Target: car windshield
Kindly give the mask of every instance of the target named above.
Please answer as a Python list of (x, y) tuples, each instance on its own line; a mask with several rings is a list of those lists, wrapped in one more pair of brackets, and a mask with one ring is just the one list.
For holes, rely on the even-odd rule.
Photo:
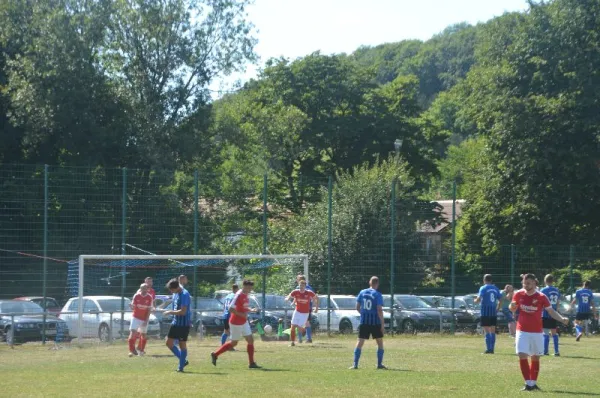
[(218, 301), (219, 300), (213, 299), (199, 299), (198, 302), (198, 309), (202, 311), (223, 311), (223, 304)]
[(414, 296), (409, 296), (397, 297), (398, 296), (394, 297), (396, 303), (398, 303), (403, 306), (403, 307), (408, 309), (417, 308), (431, 308), (433, 307), (425, 302), (425, 301), (418, 297)]
[(43, 309), (38, 305), (32, 302), (5, 302), (0, 305), (0, 313), (43, 313)]
[(345, 297), (343, 298), (333, 298), (333, 300), (337, 305), (340, 310), (347, 310), (356, 309), (356, 299), (352, 297)]
[[(101, 311), (106, 312), (112, 312), (121, 311), (121, 298), (117, 298), (113, 299), (105, 299), (97, 300), (98, 304), (100, 307)], [(128, 298), (124, 298), (124, 307), (125, 311), (130, 311), (130, 306), (131, 300)]]
[(481, 304), (479, 303), (475, 303), (474, 301), (474, 297), (470, 296), (466, 296), (462, 298), (465, 302), (468, 308), (479, 310), (481, 308)]
[[(272, 295), (266, 295), (266, 309), (289, 309), (290, 307), (289, 302), (286, 302), (284, 296)], [(261, 294), (256, 295), (256, 299), (262, 306), (263, 295)]]

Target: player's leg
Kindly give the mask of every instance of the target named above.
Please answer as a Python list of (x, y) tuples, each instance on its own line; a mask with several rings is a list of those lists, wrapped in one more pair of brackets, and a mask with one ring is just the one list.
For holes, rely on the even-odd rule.
[(137, 355), (135, 344), (137, 332), (135, 329), (130, 329), (130, 333), (128, 339), (129, 353), (129, 357), (131, 357)]
[(225, 344), (225, 343), (229, 337), (230, 333), (229, 320), (230, 319), (226, 318), (224, 320), (224, 329), (223, 333), (221, 337), (221, 345)]
[(212, 364), (216, 367), (216, 362), (218, 357), (225, 352), (230, 350), (235, 347), (242, 336), (242, 325), (235, 325), (229, 324), (230, 332), (230, 336), (231, 340), (223, 344), (215, 351), (211, 353)]
[(349, 369), (357, 369), (360, 358), (365, 340), (369, 338), (369, 334), (366, 325), (360, 324), (359, 326), (357, 343), (354, 352), (354, 361), (353, 366)]
[(486, 349), (485, 354), (489, 354), (493, 353), (492, 342), (492, 317), (488, 316), (482, 316), (481, 319), (481, 326), (483, 327), (485, 338)]
[(550, 329), (553, 341), (554, 349), (554, 355), (556, 356), (560, 356), (559, 347), (559, 337), (558, 333), (557, 328), (552, 328), (554, 329)]
[(174, 328), (172, 325), (169, 331), (169, 334), (166, 341), (166, 345), (175, 356), (179, 359), (181, 355), (179, 348), (174, 344), (176, 338), (177, 338), (174, 332), (172, 332)]
[(290, 346), (295, 346), (295, 342), (296, 332), (297, 325), (293, 324), (291, 325), (290, 334), (290, 339), (291, 341)]
[(383, 332), (379, 325), (372, 325), (371, 330), (372, 337), (376, 340), (378, 348), (377, 353), (377, 369), (387, 369), (383, 364), (384, 351), (383, 338)]
[(142, 356), (145, 355), (145, 349), (147, 341), (147, 335), (144, 329), (144, 332), (141, 332), (139, 333), (140, 339), (138, 347), (138, 355)]
[(492, 318), (491, 316), (490, 336), (491, 353), (493, 354), (495, 349), (496, 338), (496, 334), (497, 316), (493, 316)]
[(244, 333), (244, 337), (247, 343), (247, 351), (249, 363), (249, 368), (259, 368), (261, 367), (256, 364), (254, 357), (255, 348), (254, 347), (254, 341), (252, 333), (249, 325), (247, 323), (247, 328), (244, 328), (243, 333)]
[(528, 357), (529, 359), (529, 343), (527, 337), (527, 333), (517, 331), (515, 339), (516, 352), (519, 357), (519, 362), (520, 368), (525, 384), (522, 390), (527, 391), (531, 391), (531, 386), (530, 367)]
[(306, 336), (306, 342), (308, 343), (312, 343), (312, 329), (310, 321), (311, 321), (311, 316), (310, 312), (309, 312), (307, 320), (305, 324)]
[(180, 354), (178, 371), (183, 372), (184, 367), (188, 365), (187, 356), (187, 340), (189, 333), (189, 328), (185, 328), (188, 332), (183, 335), (180, 336), (179, 341)]

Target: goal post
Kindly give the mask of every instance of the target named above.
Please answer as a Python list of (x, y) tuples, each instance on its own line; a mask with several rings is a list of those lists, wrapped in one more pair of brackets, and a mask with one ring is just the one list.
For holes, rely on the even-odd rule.
[[(295, 276), (299, 273), (303, 273), (309, 281), (309, 265), (308, 256), (304, 254), (285, 254), (209, 255), (94, 255), (79, 255), (77, 263), (71, 262), (68, 275), (67, 294), (78, 302), (68, 308), (77, 319), (71, 319), (70, 330), (77, 329), (71, 337), (77, 337), (80, 345), (84, 338), (95, 334), (102, 341), (102, 328), (98, 329), (98, 325), (89, 325), (90, 312), (98, 318), (98, 312), (107, 311), (96, 301), (99, 308), (91, 310), (86, 305), (94, 305), (89, 298), (93, 296), (97, 298), (110, 297), (116, 300), (120, 295), (120, 304), (110, 310), (110, 321), (105, 321), (107, 330), (111, 339), (113, 331), (119, 331), (122, 337), (129, 331), (124, 329), (125, 323), (129, 328), (129, 323), (126, 318), (131, 316), (127, 297), (131, 298), (143, 280), (143, 275), (150, 276), (155, 280), (154, 288), (157, 294), (163, 290), (165, 281), (183, 274), (193, 275), (197, 283), (187, 288), (194, 297), (194, 311), (198, 310), (197, 304), (199, 287), (202, 283), (229, 288), (228, 283), (241, 281), (245, 276), (269, 275), (266, 285), (262, 283), (262, 278), (256, 278), (255, 284), (261, 285), (259, 293), (263, 294), (263, 303), (259, 303), (264, 316), (264, 299), (266, 295), (274, 292), (283, 295), (286, 289), (288, 294), (295, 285)], [(120, 290), (123, 294), (116, 290), (120, 286)]]

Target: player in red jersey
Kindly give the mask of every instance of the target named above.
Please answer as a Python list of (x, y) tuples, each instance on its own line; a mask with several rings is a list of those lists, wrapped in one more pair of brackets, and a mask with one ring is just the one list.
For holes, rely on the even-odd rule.
[(304, 333), (304, 328), (310, 314), (310, 303), (312, 300), (315, 313), (318, 311), (318, 298), (314, 292), (306, 289), (307, 284), (306, 280), (303, 279), (299, 281), (299, 288), (294, 290), (286, 298), (287, 302), (290, 298), (294, 298), (295, 310), (291, 322), (291, 337), (290, 335), (291, 342), (290, 346), (295, 346), (295, 333), (297, 327), (300, 334)]
[(247, 350), (249, 361), (249, 368), (260, 368), (254, 360), (254, 342), (251, 329), (247, 318), (250, 311), (248, 294), (252, 291), (254, 282), (248, 280), (244, 280), (242, 289), (238, 291), (231, 302), (229, 310), (230, 314), (229, 322), (230, 332), (230, 337), (231, 341), (224, 344), (214, 352), (211, 353), (212, 364), (215, 366), (219, 356), (225, 352), (230, 350), (236, 346), (241, 337), (244, 337), (247, 342)]
[[(152, 298), (152, 306), (154, 306), (154, 302), (156, 298), (155, 290), (153, 288), (153, 278), (151, 277), (147, 277), (143, 280), (147, 287), (147, 292)], [(144, 354), (145, 347), (147, 340), (144, 334), (144, 338), (140, 337), (139, 342), (137, 348), (137, 352), (141, 354), (141, 355), (145, 355)], [(138, 290), (136, 294), (141, 292), (141, 290)], [(133, 310), (133, 306), (132, 304), (132, 308)]]
[[(153, 303), (153, 297), (148, 292), (148, 287), (144, 282), (140, 287), (139, 291), (134, 296), (132, 302), (133, 314), (130, 326), (130, 334), (128, 339), (129, 349), (129, 356), (139, 355), (141, 356), (145, 354), (144, 350), (147, 340), (147, 336), (146, 334), (150, 315)], [(138, 336), (140, 337), (140, 341), (137, 352), (136, 351), (135, 344)]]
[[(537, 379), (540, 367), (539, 360), (544, 351), (544, 341), (542, 315), (544, 309), (551, 317), (564, 324), (568, 324), (568, 318), (563, 317), (554, 310), (547, 296), (536, 290), (536, 278), (534, 274), (525, 274), (523, 277), (523, 289), (514, 294), (512, 301), (509, 308), (513, 313), (519, 310), (519, 315), (517, 323), (516, 342), (516, 351), (519, 357), (521, 371), (526, 383), (522, 390), (526, 391), (541, 390), (537, 385)], [(531, 357), (531, 364), (529, 364), (528, 357)]]

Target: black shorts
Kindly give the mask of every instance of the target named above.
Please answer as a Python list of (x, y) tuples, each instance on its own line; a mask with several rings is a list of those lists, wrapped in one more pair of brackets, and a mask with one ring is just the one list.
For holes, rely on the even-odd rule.
[(586, 313), (577, 313), (576, 316), (576, 320), (582, 321), (591, 319), (592, 317), (592, 313), (588, 312)]
[(557, 327), (557, 322), (555, 319), (551, 318), (542, 318), (543, 322), (543, 328), (546, 329), (556, 329)]
[(481, 319), (481, 326), (487, 327), (496, 326), (497, 324), (497, 316), (482, 316)]
[(171, 325), (167, 337), (170, 339), (177, 339), (181, 341), (187, 341), (190, 330), (190, 326), (181, 326)]
[(368, 339), (372, 336), (374, 339), (383, 338), (383, 334), (381, 330), (381, 325), (371, 325), (361, 324), (359, 325), (358, 334), (358, 338), (363, 339)]

